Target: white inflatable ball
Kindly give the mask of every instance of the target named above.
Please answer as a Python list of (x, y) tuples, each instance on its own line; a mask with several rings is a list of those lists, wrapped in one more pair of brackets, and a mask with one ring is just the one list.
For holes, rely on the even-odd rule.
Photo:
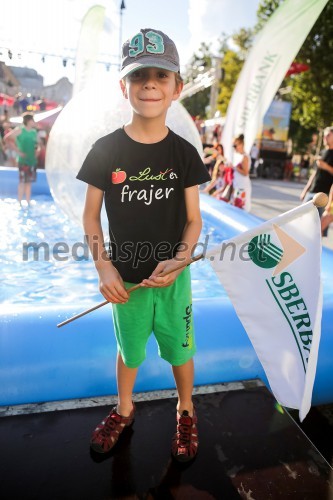
[[(122, 126), (130, 119), (131, 113), (128, 101), (122, 95), (118, 81), (111, 81), (106, 78), (103, 82), (87, 88), (75, 96), (63, 109), (57, 119), (51, 131), (47, 147), (46, 162), (46, 173), (53, 198), (69, 218), (81, 225), (86, 188), (85, 184), (75, 178), (85, 158), (95, 141)], [(167, 124), (172, 130), (190, 142), (202, 153), (202, 146), (199, 134), (189, 114), (179, 102), (174, 102), (168, 111)], [(103, 231), (107, 234), (106, 216), (104, 212), (103, 217)]]

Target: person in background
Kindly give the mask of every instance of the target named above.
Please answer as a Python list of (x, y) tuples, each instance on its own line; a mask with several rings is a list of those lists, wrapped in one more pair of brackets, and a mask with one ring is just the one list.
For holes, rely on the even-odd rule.
[(333, 222), (333, 183), (332, 185), (329, 193), (329, 197), (328, 202), (321, 217), (321, 226), (322, 234), (323, 236), (327, 236), (328, 229), (329, 225)]
[(3, 139), (4, 149), (6, 157), (6, 165), (12, 167), (17, 167), (17, 149), (15, 145), (14, 141), (8, 140), (9, 141), (6, 140), (7, 136), (11, 136), (10, 135), (13, 130), (9, 122), (4, 122), (3, 126), (4, 128), (4, 135)]
[(223, 189), (225, 185), (224, 176), (224, 164), (225, 163), (221, 162), (220, 163), (216, 162), (218, 166), (214, 168), (212, 179), (205, 187), (202, 191), (204, 193), (210, 194), (214, 196), (216, 192), (216, 191), (221, 192)]
[(251, 161), (250, 172), (249, 171), (250, 175), (256, 174), (255, 173), (255, 169), (257, 160), (258, 160), (259, 154), (259, 149), (256, 142), (255, 141), (251, 149), (250, 154)]
[(45, 169), (45, 165), (46, 149), (46, 138), (42, 137), (39, 142), (39, 145), (37, 157), (37, 168)]
[(224, 151), (222, 144), (217, 144), (216, 149), (216, 153), (213, 154), (215, 162), (213, 167), (212, 174), (211, 173), (212, 180), (215, 180), (218, 175), (219, 171), (219, 168), (222, 163), (223, 166), (225, 162)]
[(286, 158), (284, 163), (283, 178), (284, 181), (290, 181), (292, 177), (293, 171), (294, 165), (293, 167), (292, 156), (290, 155), (289, 154)]
[(3, 114), (0, 118), (0, 138), (3, 139), (5, 133), (4, 124), (6, 120), (5, 119), (4, 115)]
[(204, 157), (203, 161), (207, 168), (209, 174), (212, 178), (214, 166), (216, 165), (216, 163), (221, 155), (221, 151), (223, 151), (223, 146), (220, 144), (215, 140), (213, 140), (213, 144), (204, 148)]
[(212, 179), (210, 183), (204, 188), (203, 192), (210, 194), (214, 197), (223, 201), (229, 202), (232, 194), (233, 186), (233, 170), (232, 166), (227, 164), (224, 155), (223, 145), (218, 145), (219, 154), (214, 167), (212, 175)]
[[(302, 201), (306, 202), (312, 199), (316, 193), (323, 192), (328, 195), (329, 195), (333, 182), (333, 127), (327, 127), (324, 131), (324, 141), (326, 148), (316, 160), (317, 167), (310, 177), (306, 185), (301, 193), (300, 198)], [(325, 208), (318, 207), (318, 211), (321, 217), (322, 216)], [(327, 227), (324, 231), (325, 235), (327, 234)]]
[(3, 140), (0, 134), (0, 166), (3, 166), (5, 164), (6, 156), (4, 148), (4, 146)]
[(250, 165), (250, 159), (249, 155), (245, 153), (244, 146), (244, 135), (240, 134), (234, 141), (233, 146), (236, 152), (239, 159), (238, 163), (234, 167), (233, 192), (232, 203), (236, 206), (245, 210), (246, 211), (250, 211), (251, 207), (251, 193), (252, 189), (249, 175)]
[(21, 110), (20, 97), (21, 99), (22, 94), (20, 93), (18, 94), (16, 94), (15, 99), (13, 106), (13, 108), (16, 114), (19, 114)]
[(46, 107), (47, 105), (45, 100), (44, 97), (41, 97), (39, 104), (39, 107), (40, 111), (45, 111), (46, 109)]
[(5, 136), (5, 140), (6, 144), (11, 144), (11, 148), (15, 150), (18, 156), (19, 179), (18, 190), (18, 200), (21, 205), (23, 198), (24, 196), (29, 206), (30, 205), (31, 195), (31, 184), (36, 181), (37, 151), (38, 146), (37, 135), (33, 115), (29, 113), (23, 113), (23, 125), (14, 129)]
[(310, 165), (309, 155), (305, 154), (307, 155), (303, 155), (301, 160), (300, 167), (300, 181), (308, 179), (308, 173)]

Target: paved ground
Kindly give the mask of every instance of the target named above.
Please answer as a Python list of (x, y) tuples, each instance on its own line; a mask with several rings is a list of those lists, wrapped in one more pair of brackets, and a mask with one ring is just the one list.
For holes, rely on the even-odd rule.
[[(252, 179), (252, 208), (251, 213), (265, 219), (269, 219), (276, 216), (297, 206), (301, 203), (299, 197), (304, 185), (298, 182), (272, 180), (259, 178), (261, 179)], [(333, 228), (331, 225), (327, 238), (323, 238), (323, 245), (333, 249)]]
[[(136, 418), (133, 426), (125, 430), (115, 448), (105, 456), (89, 450), (89, 441), (92, 430), (110, 410), (109, 404), (70, 410), (18, 415), (0, 419), (0, 496), (5, 500), (220, 500), (332, 500), (333, 478), (330, 466), (331, 454), (326, 454), (327, 463), (285, 411), (278, 405), (265, 387), (246, 382), (242, 389), (232, 390), (229, 385), (225, 391), (194, 395), (194, 401), (199, 420), (198, 425), (200, 440), (199, 452), (195, 462), (180, 465), (170, 458), (171, 437), (174, 433), (176, 397), (136, 402)], [(323, 430), (323, 420), (316, 419), (311, 426)], [(326, 431), (323, 437), (328, 441), (330, 436)]]

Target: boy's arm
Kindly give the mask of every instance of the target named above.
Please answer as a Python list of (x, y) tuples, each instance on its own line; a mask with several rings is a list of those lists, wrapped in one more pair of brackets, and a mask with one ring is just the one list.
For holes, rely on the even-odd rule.
[(100, 290), (106, 300), (115, 303), (125, 303), (128, 299), (128, 294), (125, 289), (122, 278), (110, 260), (104, 246), (104, 239), (102, 230), (100, 214), (103, 201), (103, 191), (91, 185), (88, 185), (83, 215), (83, 224), (87, 241), (95, 264), (96, 269), (99, 275)]
[[(191, 258), (201, 232), (202, 224), (199, 202), (199, 190), (197, 185), (185, 189), (185, 200), (187, 217), (187, 221), (183, 232), (182, 239), (179, 249), (174, 259), (172, 259), (160, 262), (155, 269), (149, 279), (143, 280), (143, 285), (151, 287), (163, 287), (171, 285), (182, 271), (183, 269), (173, 272), (172, 269), (183, 262), (190, 261)], [(158, 274), (164, 271), (168, 271), (169, 268), (171, 273), (163, 277), (157, 277)]]

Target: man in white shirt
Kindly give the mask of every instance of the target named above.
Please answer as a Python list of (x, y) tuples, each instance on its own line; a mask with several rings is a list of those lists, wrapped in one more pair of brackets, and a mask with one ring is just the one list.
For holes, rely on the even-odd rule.
[(250, 175), (254, 173), (255, 173), (255, 165), (258, 158), (259, 152), (256, 142), (255, 142), (252, 147), (250, 152), (251, 162), (250, 171)]

